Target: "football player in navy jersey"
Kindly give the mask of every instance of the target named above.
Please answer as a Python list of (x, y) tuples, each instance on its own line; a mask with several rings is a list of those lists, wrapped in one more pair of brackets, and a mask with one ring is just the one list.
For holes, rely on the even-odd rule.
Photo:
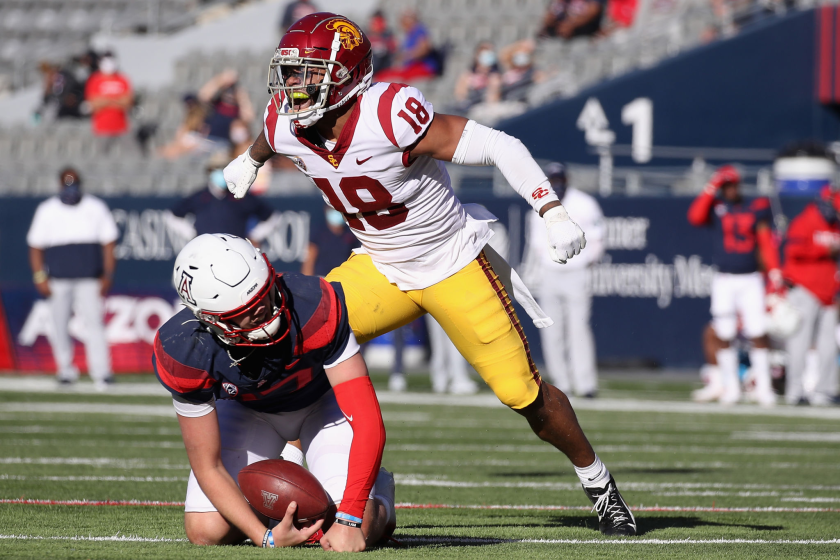
[[(155, 339), (153, 362), (158, 379), (171, 392), (191, 467), (185, 507), (185, 532), (194, 544), (229, 544), (250, 538), (256, 546), (290, 546), (318, 539), (325, 550), (359, 551), (392, 532), (395, 524), (393, 476), (380, 467), (386, 434), (376, 396), (349, 322), (341, 285), (298, 274), (276, 274), (266, 257), (245, 239), (225, 234), (204, 234), (190, 241), (176, 258), (173, 281), (185, 308), (161, 327)], [(322, 521), (300, 531), (293, 526), (294, 502), (275, 528), (251, 509), (234, 480), (246, 464), (279, 457), (287, 441), (301, 440), (308, 467), (337, 505), (336, 521), (325, 534), (318, 534)]]
[(740, 318), (743, 334), (753, 343), (749, 355), (755, 382), (754, 400), (764, 406), (773, 406), (777, 400), (772, 390), (769, 364), (765, 298), (765, 283), (759, 268), (766, 270), (771, 292), (781, 290), (783, 283), (779, 262), (778, 249), (771, 230), (772, 216), (769, 200), (764, 197), (746, 201), (740, 191), (740, 174), (732, 165), (726, 165), (717, 170), (702, 192), (694, 201), (688, 211), (688, 220), (693, 226), (713, 228), (714, 234), (713, 264), (718, 268), (712, 283), (711, 302), (712, 326), (717, 337), (722, 342), (716, 353), (720, 378), (712, 378), (704, 390), (695, 394), (695, 400), (708, 401), (717, 400), (723, 404), (733, 404), (740, 401), (742, 395), (738, 372), (738, 353), (730, 344), (736, 338)]

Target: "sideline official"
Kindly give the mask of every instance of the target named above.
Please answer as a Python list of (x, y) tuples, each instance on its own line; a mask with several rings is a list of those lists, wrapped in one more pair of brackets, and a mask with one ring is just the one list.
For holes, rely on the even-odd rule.
[(561, 391), (568, 393), (573, 389), (575, 395), (590, 398), (597, 396), (598, 386), (594, 340), (590, 324), (592, 296), (588, 276), (588, 267), (600, 260), (604, 252), (604, 217), (598, 202), (591, 196), (578, 189), (568, 187), (565, 165), (551, 162), (545, 170), (552, 187), (564, 206), (586, 233), (586, 247), (577, 258), (568, 260), (565, 264), (558, 264), (551, 259), (544, 230), (545, 226), (535, 213), (528, 213), (526, 226), (528, 233), (523, 272), (528, 283), (534, 290), (541, 307), (556, 323), (552, 326), (540, 330), (542, 350), (548, 373), (552, 380)]
[(79, 371), (73, 364), (73, 347), (68, 330), (72, 309), (80, 316), (84, 324), (84, 342), (89, 373), (98, 390), (105, 389), (112, 380), (110, 356), (105, 334), (103, 296), (110, 290), (116, 262), (114, 251), (119, 231), (107, 205), (97, 197), (82, 193), (80, 176), (73, 168), (66, 168), (60, 172), (60, 190), (58, 195), (48, 198), (37, 207), (27, 238), (33, 281), (40, 294), (49, 299), (53, 317), (53, 333), (50, 341), (57, 368), (57, 377), (60, 384), (72, 384), (79, 378)]

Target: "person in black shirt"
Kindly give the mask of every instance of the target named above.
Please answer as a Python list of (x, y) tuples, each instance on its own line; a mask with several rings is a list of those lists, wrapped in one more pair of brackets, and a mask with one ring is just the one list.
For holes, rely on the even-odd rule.
[(262, 199), (253, 195), (248, 195), (241, 199), (237, 199), (228, 191), (222, 172), (223, 165), (218, 165), (212, 159), (208, 167), (208, 184), (203, 188), (179, 201), (170, 211), (178, 218), (184, 218), (188, 215), (194, 216), (195, 236), (207, 233), (227, 233), (245, 238), (253, 228), (254, 221), (260, 223), (269, 219), (275, 211)]

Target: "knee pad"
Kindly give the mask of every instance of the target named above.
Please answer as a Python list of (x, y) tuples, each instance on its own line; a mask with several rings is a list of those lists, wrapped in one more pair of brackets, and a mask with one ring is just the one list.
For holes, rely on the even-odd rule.
[(733, 315), (726, 315), (713, 317), (712, 324), (713, 329), (718, 338), (723, 341), (733, 341), (737, 334), (737, 318)]

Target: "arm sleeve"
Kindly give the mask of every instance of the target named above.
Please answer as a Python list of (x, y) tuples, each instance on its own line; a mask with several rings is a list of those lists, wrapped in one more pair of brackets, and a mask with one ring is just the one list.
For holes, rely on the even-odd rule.
[(759, 247), (759, 251), (766, 270), (768, 271), (780, 268), (779, 254), (777, 244), (774, 238), (772, 230), (768, 227), (760, 228), (756, 233), (757, 241)]
[(178, 415), (191, 418), (201, 417), (206, 415), (215, 410), (216, 406), (215, 397), (206, 403), (196, 404), (189, 401), (177, 395), (173, 395), (173, 405)]
[(434, 110), (432, 104), (426, 100), (421, 92), (415, 87), (395, 83), (390, 85), (379, 98), (377, 109), (378, 119), (385, 135), (392, 144), (399, 150), (405, 150), (419, 141), (426, 133), (434, 117)]
[(688, 211), (688, 220), (690, 224), (696, 227), (701, 227), (709, 224), (709, 215), (715, 200), (715, 195), (704, 190), (692, 203)]
[(42, 249), (46, 248), (49, 242), (48, 231), (47, 232), (48, 225), (45, 214), (45, 204), (41, 203), (37, 208), (27, 234), (27, 245), (37, 249)]
[(352, 427), (354, 434), (350, 449), (347, 480), (342, 500), (339, 506), (340, 511), (359, 518), (363, 517), (365, 506), (379, 471), (386, 438), (385, 430), (377, 397), (369, 376), (362, 376), (334, 386), (334, 392), (338, 405)]
[(99, 240), (101, 244), (106, 245), (117, 240), (119, 236), (119, 230), (114, 219), (111, 211), (104, 201), (100, 201), (102, 214), (99, 232)]
[(518, 194), (527, 200), (537, 213), (548, 202), (559, 201), (543, 171), (520, 140), (510, 136), (501, 131), (489, 128), (470, 120), (465, 127), (452, 160), (455, 164), (470, 165), (495, 165)]

